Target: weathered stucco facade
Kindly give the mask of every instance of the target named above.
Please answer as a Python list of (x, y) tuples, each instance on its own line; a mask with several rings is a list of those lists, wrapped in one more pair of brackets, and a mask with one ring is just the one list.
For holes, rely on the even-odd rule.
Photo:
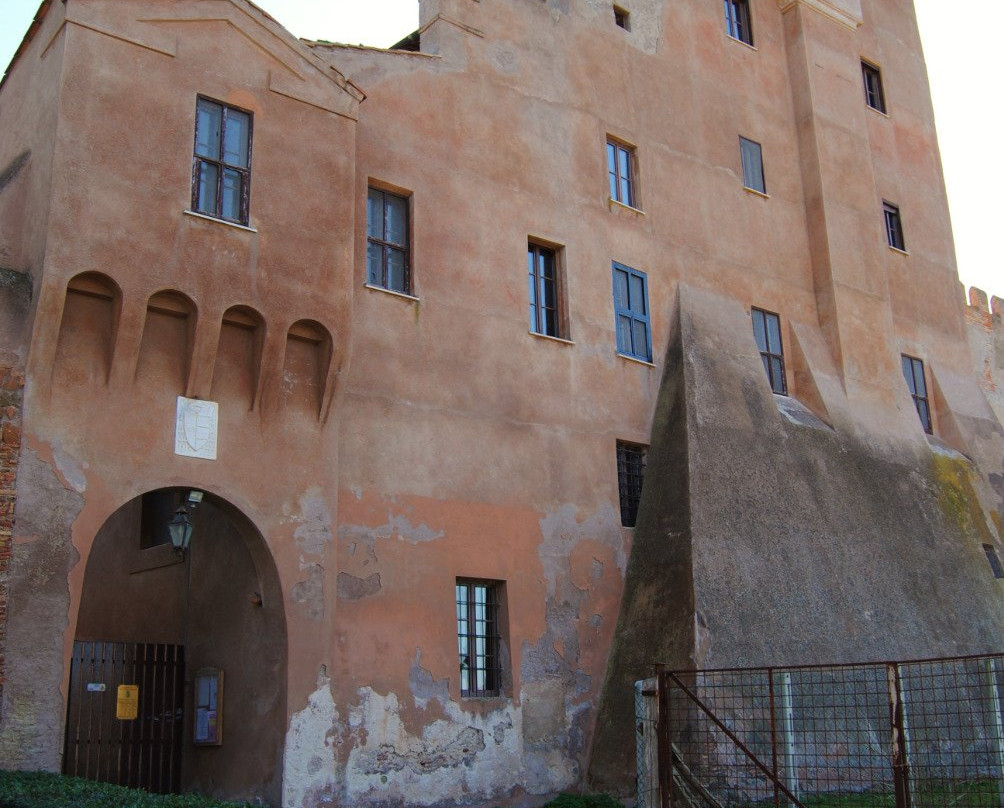
[[(75, 640), (184, 645), (189, 673), (207, 665), (226, 671), (223, 745), (194, 747), (187, 703), (181, 787), (297, 808), (331, 805), (518, 803), (585, 786), (628, 792), (632, 775), (631, 684), (658, 662), (687, 667), (858, 661), (1000, 651), (1004, 605), (985, 547), (1003, 552), (1004, 430), (1001, 300), (975, 296), (967, 308), (958, 279), (927, 82), (912, 6), (891, 0), (749, 0), (751, 33), (727, 29), (720, 0), (640, 0), (615, 7), (599, 0), (421, 0), (420, 32), (396, 51), (299, 41), (246, 0), (45, 0), (0, 89), (0, 767), (61, 768)], [(252, 116), (247, 214), (192, 213), (197, 99)], [(497, 694), (465, 696), (458, 659), (457, 582), (488, 581), (499, 598)], [(368, 188), (407, 200), (408, 283), (394, 290), (368, 276)], [(145, 493), (204, 491), (188, 556), (145, 542)], [(644, 274), (648, 355), (622, 350), (611, 280), (615, 263)], [(216, 460), (176, 454), (178, 396), (219, 404)], [(556, 257), (557, 327), (529, 329), (525, 246)], [(754, 338), (750, 307), (778, 313), (788, 395), (773, 394)], [(621, 524), (617, 442), (649, 447), (636, 527)], [(900, 368), (903, 354), (924, 361), (932, 434), (926, 434)], [(632, 204), (611, 200), (607, 144), (631, 153)], [(765, 192), (745, 187), (739, 138), (760, 144)], [(862, 63), (881, 71), (884, 113), (866, 104)], [(882, 206), (894, 208), (906, 244), (891, 246)]]

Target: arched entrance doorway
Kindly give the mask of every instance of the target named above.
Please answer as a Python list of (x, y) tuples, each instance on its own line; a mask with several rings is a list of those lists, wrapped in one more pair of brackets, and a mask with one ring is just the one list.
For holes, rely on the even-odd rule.
[[(95, 538), (86, 566), (71, 667), (64, 770), (68, 774), (161, 791), (196, 791), (223, 798), (280, 802), (283, 745), (286, 711), (286, 627), (277, 572), (264, 538), (242, 512), (214, 494), (189, 488), (170, 488), (149, 492), (126, 503), (107, 520)], [(171, 544), (167, 525), (180, 506), (187, 509), (193, 528), (189, 550), (180, 555)]]

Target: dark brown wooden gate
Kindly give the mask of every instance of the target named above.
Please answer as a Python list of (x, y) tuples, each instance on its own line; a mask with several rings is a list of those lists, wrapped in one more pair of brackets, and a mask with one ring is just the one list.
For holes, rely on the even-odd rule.
[[(177, 793), (179, 789), (184, 703), (184, 648), (176, 645), (140, 643), (79, 642), (74, 643), (70, 683), (64, 766), (64, 774), (162, 793)], [(133, 685), (139, 688), (137, 719), (120, 721), (116, 716), (119, 685)]]

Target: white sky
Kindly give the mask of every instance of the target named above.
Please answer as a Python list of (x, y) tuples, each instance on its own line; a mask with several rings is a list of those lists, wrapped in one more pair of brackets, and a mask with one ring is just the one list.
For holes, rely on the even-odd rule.
[[(998, 219), (1004, 212), (1004, 161), (997, 156), (1004, 114), (998, 83), (1000, 36), (993, 22), (999, 15), (999, 0), (915, 0), (931, 85), (956, 244), (958, 264), (963, 281), (1004, 297), (1004, 260), (997, 244), (996, 228), (1004, 226)], [(418, 1), (412, 0), (259, 0), (258, 4), (297, 36), (388, 47), (417, 27)], [(0, 0), (0, 64), (7, 65), (38, 7), (37, 0)], [(907, 217), (904, 230), (909, 247), (910, 225)], [(894, 104), (895, 88), (887, 83), (887, 91)], [(910, 200), (902, 200), (906, 213)]]

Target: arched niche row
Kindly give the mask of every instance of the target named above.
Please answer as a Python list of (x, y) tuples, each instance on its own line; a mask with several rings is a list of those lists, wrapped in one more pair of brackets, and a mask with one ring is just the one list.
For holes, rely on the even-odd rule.
[(329, 332), (320, 324), (312, 320), (301, 320), (293, 324), (287, 334), (282, 383), (282, 401), (284, 408), (311, 414), (316, 417), (320, 416), (332, 352), (332, 340)]
[(122, 298), (120, 287), (110, 277), (98, 272), (85, 272), (74, 277), (67, 283), (54, 368), (53, 384), (57, 386), (70, 387), (107, 382), (109, 376), (117, 332)]
[(234, 306), (227, 310), (223, 316), (212, 382), (211, 398), (223, 404), (232, 403), (248, 410), (253, 409), (259, 381), (265, 332), (264, 320), (260, 313), (248, 306)]
[(174, 290), (164, 290), (153, 295), (148, 299), (147, 309), (137, 369), (137, 380), (152, 387), (174, 391), (179, 394), (184, 394), (188, 377), (197, 317), (197, 307), (188, 297)]

